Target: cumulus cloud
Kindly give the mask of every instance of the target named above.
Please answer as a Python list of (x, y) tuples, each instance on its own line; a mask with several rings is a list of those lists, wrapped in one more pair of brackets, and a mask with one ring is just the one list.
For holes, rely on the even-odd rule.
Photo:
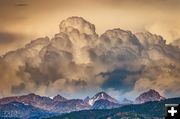
[(158, 21), (146, 27), (145, 29), (152, 33), (160, 34), (166, 39), (167, 43), (172, 43), (175, 39), (179, 38), (180, 32), (179, 30), (180, 26), (180, 25), (177, 24), (179, 23), (175, 24), (169, 24), (170, 21), (166, 22), (168, 21), (164, 22), (166, 21)]
[(47, 37), (37, 39), (31, 42), (24, 47), (8, 53), (0, 58), (0, 73), (1, 77), (0, 82), (0, 94), (4, 96), (11, 95), (15, 95), (24, 93), (33, 92), (43, 95), (53, 95), (60, 92), (68, 95), (77, 94), (86, 95), (90, 92), (102, 90), (121, 94), (130, 95), (132, 91), (137, 93), (148, 88), (154, 88), (164, 93), (164, 95), (170, 96), (175, 96), (179, 94), (179, 80), (180, 76), (178, 73), (180, 70), (179, 58), (180, 60), (180, 49), (172, 45), (167, 45), (165, 40), (160, 36), (149, 33), (149, 32), (133, 34), (132, 32), (119, 29), (114, 29), (108, 30), (100, 36), (96, 33), (94, 25), (80, 17), (70, 17), (60, 23), (60, 32), (54, 35), (54, 36), (51, 40)]
[(178, 39), (173, 41), (171, 44), (171, 45), (176, 46), (180, 48), (180, 38), (178, 38)]

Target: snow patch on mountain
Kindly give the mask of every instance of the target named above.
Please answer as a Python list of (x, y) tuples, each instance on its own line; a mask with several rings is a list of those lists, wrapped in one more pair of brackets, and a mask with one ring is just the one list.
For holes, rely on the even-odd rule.
[(100, 92), (98, 93), (90, 99), (89, 98), (88, 104), (92, 106), (95, 102), (102, 99), (107, 100), (114, 103), (118, 103), (118, 101), (107, 94), (108, 93), (102, 92)]

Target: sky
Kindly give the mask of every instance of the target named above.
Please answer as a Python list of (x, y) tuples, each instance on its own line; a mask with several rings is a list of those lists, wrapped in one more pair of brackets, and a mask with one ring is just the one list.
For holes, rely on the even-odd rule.
[[(150, 88), (154, 88), (167, 97), (179, 96), (179, 91), (178, 84), (180, 84), (179, 77), (180, 65), (178, 61), (180, 57), (180, 50), (175, 46), (167, 45), (173, 43), (180, 46), (177, 41), (180, 37), (180, 0), (75, 0), (0, 0), (0, 74), (2, 78), (0, 80), (0, 97), (15, 95), (19, 95), (34, 92), (41, 95), (53, 96), (58, 92), (70, 98), (75, 97), (80, 97), (85, 98), (84, 94), (93, 95), (95, 92), (104, 90), (119, 98), (122, 94), (124, 97), (135, 96), (141, 92)], [(56, 39), (56, 34), (61, 32), (67, 34), (69, 39), (65, 36), (60, 36), (64, 38), (59, 45), (58, 41), (49, 41), (53, 38)], [(70, 30), (69, 25), (76, 30), (71, 33), (66, 29)], [(44, 37), (38, 41), (32, 41), (40, 37)], [(106, 45), (107, 37), (110, 41)], [(126, 40), (118, 41), (119, 38)], [(115, 45), (119, 43), (121, 47)], [(118, 31), (114, 28), (120, 28)], [(102, 55), (107, 53), (107, 56)], [(109, 64), (109, 61), (114, 62)], [(72, 16), (79, 16), (70, 18)], [(48, 45), (51, 44), (53, 48)], [(159, 49), (155, 47), (158, 45)], [(81, 39), (86, 39), (85, 41)], [(131, 41), (133, 39), (136, 41)]]
[(169, 43), (179, 38), (180, 36), (180, 17), (179, 13), (180, 7), (180, 0), (78, 0), (74, 1), (70, 0), (52, 0), (54, 1), (46, 0), (0, 0), (0, 54), (4, 54), (8, 51), (21, 47), (28, 42), (39, 37), (43, 36), (47, 36), (52, 37), (54, 33), (58, 32), (58, 26), (61, 20), (71, 16), (80, 16), (86, 19), (92, 23), (96, 25), (96, 31), (101, 34), (107, 29), (116, 28), (120, 28), (134, 32), (145, 31), (149, 31), (156, 34), (163, 36), (167, 41)]

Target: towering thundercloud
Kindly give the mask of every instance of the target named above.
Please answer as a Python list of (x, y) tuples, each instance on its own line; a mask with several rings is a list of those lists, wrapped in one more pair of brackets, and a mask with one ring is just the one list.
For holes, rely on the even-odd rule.
[(32, 41), (24, 47), (8, 53), (1, 57), (0, 58), (0, 96), (4, 96), (22, 94), (33, 92), (43, 95), (53, 95), (58, 93), (62, 93), (69, 96), (76, 95), (81, 95), (91, 92), (103, 90), (107, 91), (111, 93), (117, 92), (122, 95), (125, 94), (131, 96), (132, 93), (136, 94), (137, 92), (151, 88), (160, 91), (162, 95), (175, 96), (179, 95), (180, 75), (179, 73), (180, 69), (180, 65), (179, 61), (180, 57), (180, 49), (176, 46), (166, 44), (166, 41), (160, 36), (147, 32), (143, 33), (137, 33), (133, 34), (132, 32), (123, 30), (119, 28), (108, 30), (101, 35), (98, 35), (95, 30), (95, 26), (87, 21), (80, 17), (70, 17), (60, 23), (59, 28), (60, 28), (59, 33), (55, 34), (53, 38), (43, 37)]

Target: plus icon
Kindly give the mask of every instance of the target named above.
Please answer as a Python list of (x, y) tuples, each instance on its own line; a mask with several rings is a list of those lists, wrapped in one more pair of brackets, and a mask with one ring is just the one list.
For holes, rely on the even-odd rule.
[(180, 105), (178, 104), (165, 104), (166, 108), (166, 115), (165, 119), (180, 119), (180, 112), (179, 114), (180, 110)]
[(174, 116), (175, 113), (177, 113), (177, 110), (174, 109), (174, 107), (171, 107), (171, 110), (167, 110), (169, 111), (167, 112), (171, 114), (171, 116)]

